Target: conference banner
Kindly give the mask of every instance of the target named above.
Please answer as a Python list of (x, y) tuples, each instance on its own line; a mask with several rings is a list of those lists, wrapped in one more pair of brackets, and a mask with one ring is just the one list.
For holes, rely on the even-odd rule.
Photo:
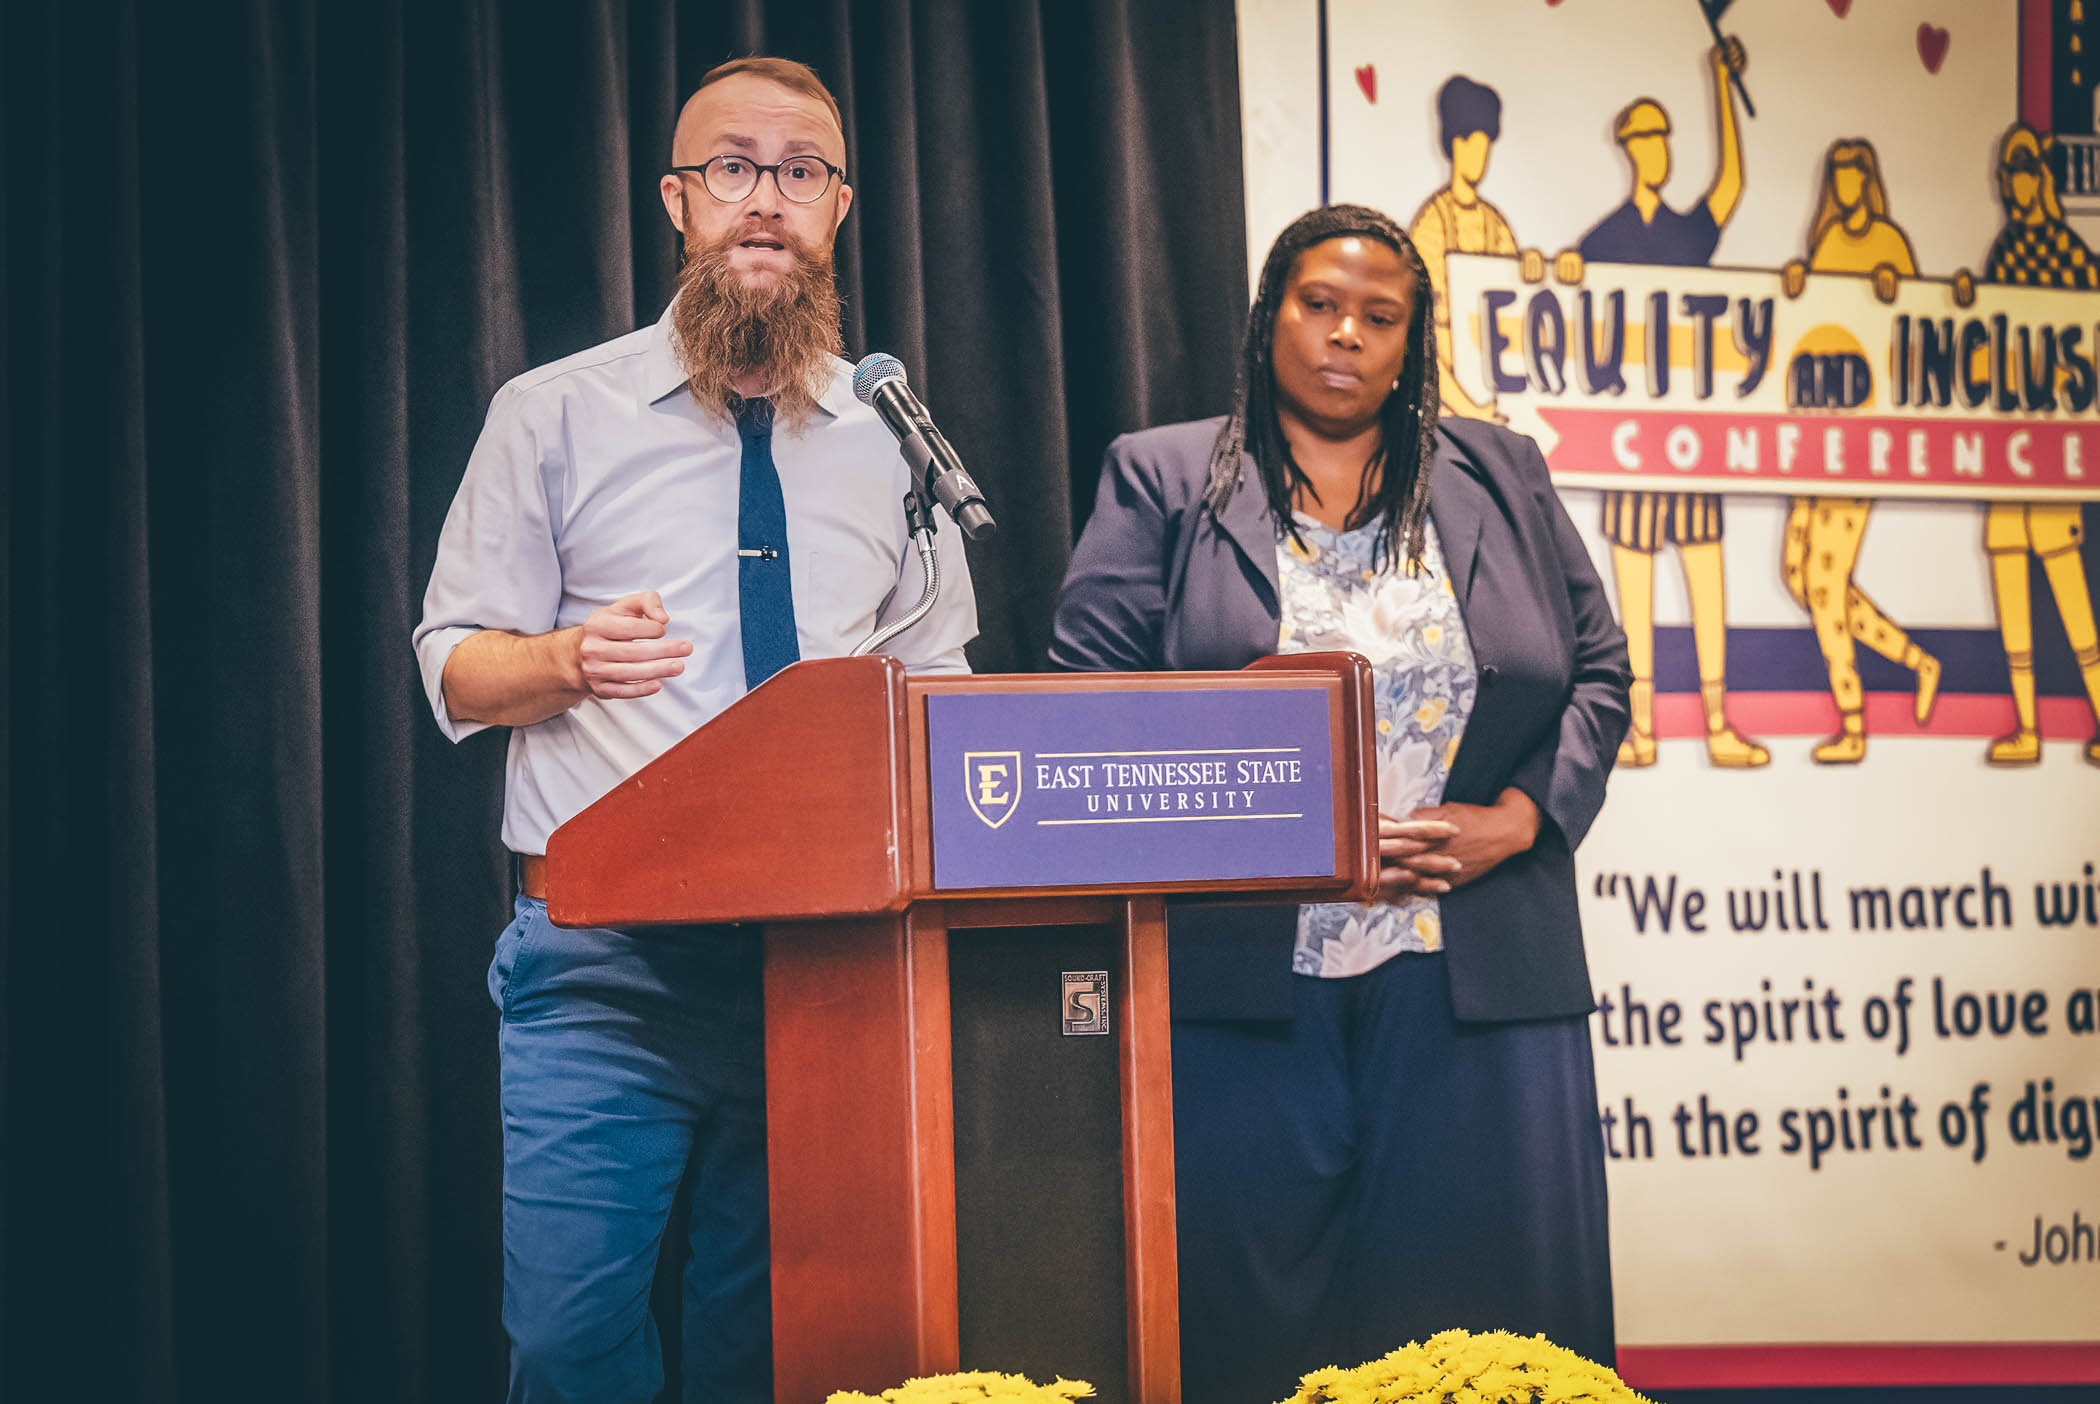
[(2100, 291), (2000, 288), (1920, 278), (1889, 279), (1883, 295), (1869, 275), (1592, 264), (1574, 286), (1524, 283), (1517, 258), (1457, 253), (1446, 258), (1448, 302), (1461, 320), (1453, 368), (1465, 392), (1538, 441), (1561, 484), (1616, 489), (2072, 502), (2100, 497), (2100, 407), (2093, 356), (2100, 350)]
[(2100, 567), (2100, 141), (2093, 129), (2100, 37), (2091, 3), (1798, 0), (1471, 0), (1465, 4), (1242, 0), (1240, 18), (1250, 280), (1278, 229), (1307, 207), (1335, 200), (1376, 205), (1410, 229), (1433, 283), (1445, 413), (1498, 420), (1535, 438), (1628, 635), (1635, 718), (1601, 817), (1579, 853), (1623, 1375), (1637, 1387), (2100, 1381), (2100, 646), (2094, 598)]

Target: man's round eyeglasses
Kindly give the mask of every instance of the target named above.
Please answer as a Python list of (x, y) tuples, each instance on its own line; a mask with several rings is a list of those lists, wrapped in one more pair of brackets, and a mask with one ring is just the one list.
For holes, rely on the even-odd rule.
[(672, 171), (697, 173), (711, 196), (725, 204), (744, 200), (755, 190), (761, 176), (771, 172), (781, 195), (791, 202), (809, 204), (823, 197), (835, 179), (843, 178), (843, 170), (815, 156), (796, 156), (768, 166), (737, 155), (717, 155), (698, 165), (674, 165)]

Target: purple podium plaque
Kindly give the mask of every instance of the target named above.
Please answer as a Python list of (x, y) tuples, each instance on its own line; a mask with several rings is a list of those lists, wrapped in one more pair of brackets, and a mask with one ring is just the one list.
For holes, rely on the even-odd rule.
[(1328, 689), (1294, 688), (931, 694), (926, 698), (934, 887), (942, 890), (1154, 883), (1332, 875), (1335, 861)]

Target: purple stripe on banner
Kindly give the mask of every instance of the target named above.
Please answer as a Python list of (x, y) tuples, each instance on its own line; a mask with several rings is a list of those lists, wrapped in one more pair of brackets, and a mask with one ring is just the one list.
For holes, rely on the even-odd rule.
[[(1813, 630), (1807, 628), (1731, 627), (1728, 631), (1727, 683), (1731, 693), (1772, 692), (1810, 692), (1828, 689), (1828, 672)], [(1942, 661), (1941, 692), (2008, 695), (2009, 677), (2002, 638), (1995, 629), (1919, 629), (1908, 631), (1913, 642)], [(2035, 632), (2037, 690), (2040, 696), (2083, 697), (2086, 691), (2062, 629), (2046, 630), (2038, 607)], [(1692, 631), (1688, 626), (1658, 626), (1655, 631), (1655, 680), (1658, 693), (1698, 692), (1699, 675)], [(1855, 653), (1863, 687), (1870, 692), (1908, 692), (1914, 684), (1912, 671), (1856, 643)]]
[[(1869, 736), (1915, 736), (1995, 738), (2010, 734), (2018, 725), (2011, 696), (1940, 692), (1930, 717), (1922, 727), (1915, 720), (1913, 692), (1866, 692), (1863, 697), (1865, 730)], [(1728, 718), (1738, 728), (1754, 737), (1803, 736), (1826, 737), (1839, 728), (1839, 711), (1826, 688), (1810, 692), (1752, 691), (1730, 694), (1727, 705)], [(2095, 734), (2095, 714), (2085, 698), (2045, 697), (2037, 699), (2037, 730), (2042, 740), (2086, 740)], [(1654, 735), (1659, 739), (1701, 738), (1707, 734), (1702, 699), (1695, 693), (1659, 693), (1654, 702)]]

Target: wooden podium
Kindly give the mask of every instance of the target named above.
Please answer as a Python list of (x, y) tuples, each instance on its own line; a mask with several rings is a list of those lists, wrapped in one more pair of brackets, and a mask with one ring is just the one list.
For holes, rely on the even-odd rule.
[[(840, 1388), (874, 1392), (912, 1377), (970, 1367), (1092, 1378), (1104, 1400), (1173, 1404), (1180, 1395), (1165, 896), (1174, 892), (1279, 901), (1365, 899), (1378, 869), (1369, 665), (1351, 653), (1269, 658), (1240, 673), (912, 676), (887, 657), (804, 662), (783, 670), (557, 830), (548, 842), (549, 914), (560, 925), (762, 922), (765, 929), (765, 1027), (776, 1399), (811, 1404)], [(1022, 696), (1030, 708), (1139, 710), (1135, 724), (1166, 736), (1199, 697), (1283, 691), (1302, 712), (1324, 700), (1331, 814), (1332, 848), (1307, 871), (1151, 878), (1136, 870), (1168, 843), (1260, 828), (1151, 817), (1034, 819), (1035, 825), (1128, 825), (1092, 830), (1116, 874), (1090, 882), (1084, 856), (1052, 886), (958, 887), (937, 878), (936, 807), (962, 812), (964, 774), (932, 774), (929, 700), (960, 696)], [(1106, 966), (1108, 1038), (1063, 1038), (1055, 1012), (1059, 960)], [(1238, 755), (1215, 744), (1158, 751), (1065, 750), (1063, 756)], [(978, 793), (1041, 809), (1057, 797), (996, 790), (996, 779)], [(1025, 821), (1000, 839), (1032, 842)], [(1045, 843), (1081, 833), (1039, 827)], [(1211, 818), (1302, 820), (1300, 813)], [(1014, 765), (1046, 763), (1022, 748)]]

